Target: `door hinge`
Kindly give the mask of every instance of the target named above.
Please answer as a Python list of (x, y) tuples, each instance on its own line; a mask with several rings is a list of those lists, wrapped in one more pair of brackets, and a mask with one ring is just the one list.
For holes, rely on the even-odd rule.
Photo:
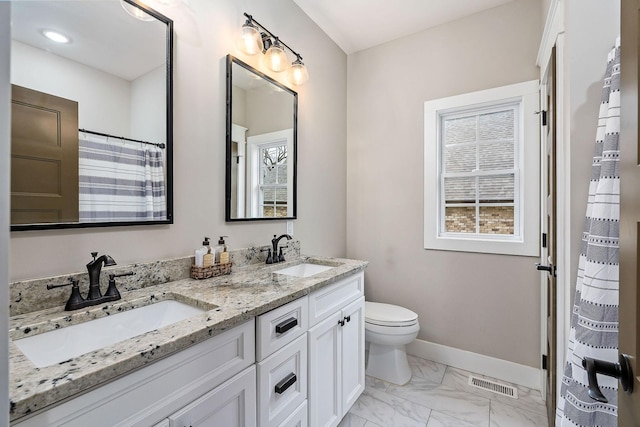
[(535, 114), (540, 114), (541, 116), (542, 126), (546, 126), (547, 124), (547, 111), (545, 110), (539, 110), (541, 111), (536, 111)]
[(547, 370), (547, 355), (542, 355), (542, 368), (543, 370)]
[(547, 248), (547, 233), (542, 233), (542, 248)]

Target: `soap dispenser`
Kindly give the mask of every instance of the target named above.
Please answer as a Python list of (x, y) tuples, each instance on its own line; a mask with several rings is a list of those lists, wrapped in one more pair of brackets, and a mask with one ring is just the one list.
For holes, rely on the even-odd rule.
[(220, 258), (219, 256), (220, 262), (220, 264), (228, 264), (230, 261), (230, 256), (226, 243), (224, 243), (224, 247), (222, 252), (220, 254)]
[[(207, 238), (206, 243), (207, 253), (204, 254), (203, 259), (203, 267), (210, 267), (214, 265), (215, 263), (215, 256), (214, 249), (210, 246), (210, 242)], [(203, 244), (205, 243), (204, 241)]]
[(209, 253), (210, 246), (209, 239), (208, 237), (205, 237), (203, 242), (202, 243), (202, 247), (196, 249), (195, 254), (195, 263), (196, 267), (204, 267), (204, 256)]
[(212, 252), (215, 250), (215, 263), (219, 264), (221, 261), (220, 257), (223, 252), (225, 251), (226, 245), (224, 239), (224, 238), (229, 236), (220, 236), (218, 243), (218, 245), (214, 246)]

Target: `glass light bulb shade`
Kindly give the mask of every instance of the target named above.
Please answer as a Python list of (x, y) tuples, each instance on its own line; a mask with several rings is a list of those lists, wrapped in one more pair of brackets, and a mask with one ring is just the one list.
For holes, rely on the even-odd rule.
[(120, 0), (120, 4), (127, 13), (137, 19), (143, 21), (152, 21), (156, 19), (141, 9), (123, 0)]
[(290, 82), (296, 85), (302, 85), (308, 80), (309, 76), (308, 72), (304, 64), (298, 60), (291, 64), (288, 70), (288, 78)]
[(275, 72), (280, 72), (284, 71), (287, 67), (288, 61), (286, 54), (283, 50), (278, 43), (274, 43), (267, 51), (264, 58), (265, 65), (271, 70)]
[(237, 47), (243, 52), (249, 55), (255, 55), (262, 52), (264, 47), (261, 35), (256, 27), (250, 24), (244, 24), (241, 29), (239, 37), (237, 41)]

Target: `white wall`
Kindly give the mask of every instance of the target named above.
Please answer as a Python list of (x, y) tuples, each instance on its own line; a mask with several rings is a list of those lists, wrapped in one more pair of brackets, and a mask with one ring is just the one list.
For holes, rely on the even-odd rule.
[(350, 55), (348, 59), (348, 91), (347, 256), (371, 261), (366, 271), (366, 296), (369, 300), (393, 303), (407, 307), (419, 314), (421, 329), (419, 339), (535, 367), (540, 365), (540, 291), (539, 274), (533, 267), (538, 258), (425, 250), (423, 244), (423, 103), (428, 100), (537, 79), (536, 57), (541, 35), (541, 6), (539, 0), (516, 0), (505, 5), (395, 41)]
[(131, 82), (131, 114), (130, 125), (131, 129), (129, 135), (135, 139), (140, 139), (157, 143), (166, 143), (166, 67), (163, 65), (151, 71)]
[(236, 36), (244, 20), (243, 11), (249, 13), (302, 55), (311, 75), (309, 81), (299, 88), (298, 141), (298, 219), (295, 223), (295, 237), (301, 241), (303, 253), (343, 257), (346, 253), (346, 56), (291, 0), (192, 0), (158, 9), (174, 20), (175, 39), (174, 62), (174, 202), (175, 224), (165, 226), (147, 226), (11, 233), (11, 280), (31, 278), (83, 271), (92, 250), (110, 254), (120, 264), (185, 256), (193, 253), (205, 236), (227, 235), (230, 248), (269, 244), (273, 235), (286, 232), (286, 221), (262, 221), (247, 223), (224, 223), (224, 207), (226, 86), (226, 55), (230, 53), (277, 79), (284, 79), (267, 72), (257, 58), (245, 57), (235, 49)]
[(125, 136), (130, 133), (130, 82), (112, 75), (19, 42), (13, 41), (12, 46), (12, 57), (19, 60), (11, 62), (11, 82), (15, 84), (78, 102), (79, 108), (78, 116), (80, 128)]
[(9, 261), (9, 219), (10, 213), (9, 204), (10, 150), (10, 72), (9, 68), (10, 54), (10, 2), (0, 2), (0, 135), (0, 308), (0, 359), (0, 425), (9, 425), (8, 354), (8, 331), (9, 327), (8, 316), (9, 308), (8, 295)]
[(247, 136), (253, 136), (292, 128), (293, 106), (293, 97), (290, 93), (282, 91), (275, 91), (269, 86), (264, 85), (254, 89), (245, 91), (246, 97), (246, 101), (245, 105), (246, 111), (246, 126), (248, 127)]

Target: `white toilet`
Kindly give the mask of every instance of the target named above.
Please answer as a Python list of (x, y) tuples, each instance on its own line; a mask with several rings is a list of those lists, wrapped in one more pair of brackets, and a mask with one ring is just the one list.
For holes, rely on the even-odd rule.
[(369, 344), (369, 353), (366, 374), (385, 381), (400, 385), (406, 384), (411, 378), (411, 373), (406, 356), (405, 345), (411, 342), (416, 338), (419, 331), (418, 315), (412, 311), (400, 306), (365, 301), (365, 339)]

